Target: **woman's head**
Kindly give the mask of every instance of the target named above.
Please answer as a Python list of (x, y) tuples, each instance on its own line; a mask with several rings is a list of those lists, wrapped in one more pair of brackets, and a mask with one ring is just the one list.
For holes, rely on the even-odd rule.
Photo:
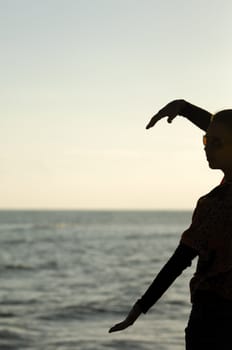
[(232, 131), (232, 109), (228, 109), (217, 112), (214, 116), (213, 114), (212, 116), (211, 122), (219, 123), (224, 124), (224, 125), (227, 129), (231, 129)]
[(211, 168), (216, 169), (220, 169), (227, 173), (232, 173), (232, 109), (227, 109), (229, 110), (224, 110), (217, 113), (213, 116), (210, 124), (204, 139), (205, 148), (207, 159)]

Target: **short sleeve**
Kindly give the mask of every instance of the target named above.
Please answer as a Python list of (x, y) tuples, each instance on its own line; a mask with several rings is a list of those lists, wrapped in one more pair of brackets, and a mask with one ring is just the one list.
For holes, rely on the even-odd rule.
[(190, 247), (195, 250), (200, 254), (201, 250), (206, 248), (206, 237), (204, 233), (207, 228), (209, 220), (209, 208), (207, 205), (205, 197), (201, 197), (198, 201), (197, 205), (193, 213), (192, 220), (190, 227), (184, 231), (181, 237), (180, 243), (184, 244)]

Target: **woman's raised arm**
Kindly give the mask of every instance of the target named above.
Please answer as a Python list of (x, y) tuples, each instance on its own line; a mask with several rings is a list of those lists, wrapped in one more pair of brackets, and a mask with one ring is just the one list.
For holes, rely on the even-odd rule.
[(147, 124), (146, 129), (149, 129), (154, 126), (157, 122), (165, 117), (168, 117), (167, 122), (171, 123), (176, 116), (180, 115), (186, 118), (202, 130), (206, 131), (209, 125), (211, 118), (211, 113), (186, 101), (182, 99), (178, 99), (170, 102), (151, 118), (150, 122)]

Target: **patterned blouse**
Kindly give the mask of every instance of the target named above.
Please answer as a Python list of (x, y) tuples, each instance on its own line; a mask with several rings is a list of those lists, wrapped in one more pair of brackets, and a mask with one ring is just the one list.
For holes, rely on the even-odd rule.
[(215, 294), (228, 300), (232, 300), (232, 183), (223, 183), (204, 196), (199, 199), (195, 210), (193, 214), (192, 222), (189, 228), (182, 234), (181, 243), (186, 245), (197, 251), (199, 256), (196, 271), (190, 282), (191, 301), (193, 301), (196, 292), (206, 292), (210, 294)]

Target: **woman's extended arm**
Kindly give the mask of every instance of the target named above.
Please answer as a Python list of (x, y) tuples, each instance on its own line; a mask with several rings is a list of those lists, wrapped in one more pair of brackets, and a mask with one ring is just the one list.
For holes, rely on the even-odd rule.
[(187, 267), (191, 266), (192, 261), (198, 254), (196, 250), (186, 245), (187, 244), (180, 243), (174, 253), (158, 274), (143, 296), (138, 301), (139, 304), (143, 313), (145, 313), (155, 304), (171, 285), (175, 280)]
[(186, 268), (191, 265), (191, 261), (197, 254), (198, 252), (184, 244), (180, 243), (176, 250), (172, 256), (166, 264), (161, 270), (145, 293), (133, 306), (125, 320), (117, 324), (110, 329), (109, 332), (113, 332), (123, 330), (132, 325), (142, 313), (146, 313), (156, 302), (164, 293), (174, 281), (182, 272)]
[(165, 106), (156, 114), (152, 117), (150, 121), (146, 127), (146, 129), (148, 129), (152, 127), (160, 120), (165, 117), (169, 117), (168, 118), (167, 120), (170, 124), (176, 116), (180, 115), (188, 119), (189, 120), (195, 125), (201, 129), (205, 131), (206, 131), (209, 125), (211, 118), (211, 113), (186, 101), (182, 99), (178, 100), (175, 100), (169, 103)]

